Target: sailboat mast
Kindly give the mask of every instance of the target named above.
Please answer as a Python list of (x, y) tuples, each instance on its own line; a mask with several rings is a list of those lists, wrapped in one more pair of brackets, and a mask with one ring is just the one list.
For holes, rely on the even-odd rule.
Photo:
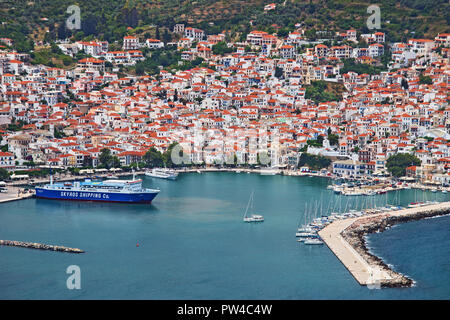
[(248, 210), (250, 206), (250, 203), (252, 199), (253, 195), (253, 190), (252, 192), (249, 199), (246, 209), (245, 214), (244, 212), (244, 217), (243, 217), (244, 219), (247, 215)]
[(305, 227), (307, 223), (306, 222), (307, 218), (306, 220), (307, 210), (307, 204), (305, 201), (305, 206), (304, 221), (304, 225)]

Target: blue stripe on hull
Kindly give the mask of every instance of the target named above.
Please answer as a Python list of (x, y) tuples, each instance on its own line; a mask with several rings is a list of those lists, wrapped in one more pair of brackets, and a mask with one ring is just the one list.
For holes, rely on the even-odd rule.
[(156, 197), (157, 193), (113, 193), (99, 192), (79, 191), (57, 190), (50, 190), (37, 187), (36, 190), (36, 197), (49, 199), (70, 200), (92, 201), (113, 202), (136, 203), (150, 203)]

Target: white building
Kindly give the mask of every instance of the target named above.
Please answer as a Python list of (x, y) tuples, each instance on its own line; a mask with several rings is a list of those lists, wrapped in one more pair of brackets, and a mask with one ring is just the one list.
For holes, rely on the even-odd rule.
[(376, 43), (374, 44), (369, 45), (369, 56), (373, 58), (376, 57), (382, 56), (384, 53), (384, 47), (382, 44)]
[(412, 50), (420, 55), (423, 55), (430, 52), (435, 45), (434, 41), (429, 39), (408, 39), (408, 44)]
[(139, 39), (135, 37), (131, 36), (125, 36), (123, 39), (123, 50), (135, 50), (139, 48), (140, 46)]
[(1, 152), (0, 150), (0, 167), (3, 168), (9, 168), (14, 167), (14, 154), (9, 152)]
[(200, 29), (189, 27), (187, 28), (185, 28), (184, 33), (187, 38), (193, 39), (199, 41), (203, 39), (205, 34), (204, 35), (204, 31)]
[(161, 41), (157, 39), (148, 39), (145, 41), (145, 45), (149, 48), (152, 49), (156, 49), (164, 47), (164, 43)]
[(358, 177), (364, 174), (365, 172), (365, 164), (362, 162), (351, 160), (344, 160), (342, 161), (337, 161), (333, 162), (333, 173), (343, 177)]

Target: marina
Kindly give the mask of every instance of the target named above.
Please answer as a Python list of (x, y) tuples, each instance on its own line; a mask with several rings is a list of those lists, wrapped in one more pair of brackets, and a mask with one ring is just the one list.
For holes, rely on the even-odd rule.
[[(354, 234), (348, 235), (355, 229), (360, 228), (360, 229), (370, 225), (372, 227), (360, 232), (367, 233), (383, 230), (389, 221), (401, 222), (439, 215), (445, 215), (450, 213), (450, 202), (444, 202), (419, 207), (387, 212), (382, 214), (374, 215), (369, 218), (365, 217), (347, 219), (342, 221), (334, 221), (318, 233), (327, 245), (344, 265), (360, 285), (373, 285), (378, 284), (383, 287), (408, 287), (414, 284), (412, 280), (398, 273), (393, 271), (383, 262), (378, 258), (371, 255), (366, 251), (362, 234), (355, 236)], [(356, 237), (360, 241), (354, 241)]]
[[(449, 244), (444, 235), (450, 221), (446, 217), (422, 221), (437, 231), (426, 233), (441, 244), (433, 251), (428, 248), (429, 241), (423, 241), (410, 248), (408, 241), (404, 244), (389, 243), (388, 247), (374, 246), (381, 258), (386, 250), (398, 250), (386, 263), (401, 266), (400, 271), (418, 284), (406, 291), (377, 290), (373, 291), (359, 285), (325, 242), (322, 232), (334, 224), (325, 219), (341, 222), (370, 216), (357, 215), (368, 208), (379, 214), (395, 205), (405, 208), (417, 200), (445, 202), (447, 194), (412, 189), (367, 197), (344, 197), (327, 188), (331, 180), (314, 177), (296, 177), (281, 175), (237, 174), (225, 172), (209, 172), (180, 174), (176, 182), (164, 179), (153, 179), (142, 174), (143, 188), (159, 188), (161, 192), (152, 204), (143, 206), (138, 204), (118, 205), (113, 203), (57, 201), (33, 198), (1, 204), (0, 233), (3, 239), (17, 239), (26, 242), (73, 244), (89, 253), (84, 255), (51, 254), (49, 250), (21, 250), (6, 246), (0, 247), (0, 270), (9, 276), (0, 277), (0, 287), (9, 288), (0, 292), (2, 298), (30, 298), (38, 296), (45, 298), (119, 298), (123, 296), (114, 288), (126, 286), (130, 288), (127, 298), (209, 298), (220, 299), (232, 298), (299, 299), (325, 298), (329, 299), (443, 298), (450, 287), (442, 277), (445, 273), (442, 251)], [(65, 289), (65, 278), (59, 276), (71, 264), (79, 265), (82, 271), (84, 289), (77, 294)], [(254, 192), (253, 210), (248, 209), (248, 215), (255, 214), (264, 216), (265, 223), (241, 223), (253, 189)], [(309, 238), (297, 243), (294, 233), (314, 231), (325, 246)], [(427, 250), (426, 259), (433, 261), (436, 272), (431, 274), (421, 269), (423, 255), (420, 250)], [(43, 281), (50, 283), (43, 294), (40, 290)], [(400, 232), (410, 223), (399, 225), (395, 232)], [(406, 239), (412, 230), (398, 236)], [(415, 235), (420, 238), (426, 235), (416, 230)], [(432, 291), (425, 289), (431, 286), (436, 289)], [(112, 264), (115, 268), (104, 268)]]

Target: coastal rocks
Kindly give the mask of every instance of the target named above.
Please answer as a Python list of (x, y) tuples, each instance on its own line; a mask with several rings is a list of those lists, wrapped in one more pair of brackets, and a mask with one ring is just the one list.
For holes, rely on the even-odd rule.
[(403, 223), (411, 221), (415, 221), (426, 218), (445, 215), (450, 213), (450, 209), (441, 209), (437, 210), (433, 210), (413, 212), (408, 214), (400, 215), (384, 214), (373, 217), (369, 217), (364, 219), (359, 219), (341, 232), (341, 236), (353, 247), (370, 266), (377, 267), (384, 272), (389, 275), (389, 278), (383, 279), (380, 282), (381, 287), (410, 287), (414, 285), (414, 281), (406, 276), (394, 271), (380, 258), (370, 253), (366, 245), (365, 238), (367, 234), (382, 232), (396, 224)]
[(64, 252), (73, 253), (83, 253), (86, 252), (82, 250), (77, 248), (72, 248), (61, 246), (48, 245), (46, 244), (34, 243), (18, 241), (4, 240), (0, 240), (0, 245), (9, 246), (21, 247), (28, 248), (43, 250), (48, 250)]

